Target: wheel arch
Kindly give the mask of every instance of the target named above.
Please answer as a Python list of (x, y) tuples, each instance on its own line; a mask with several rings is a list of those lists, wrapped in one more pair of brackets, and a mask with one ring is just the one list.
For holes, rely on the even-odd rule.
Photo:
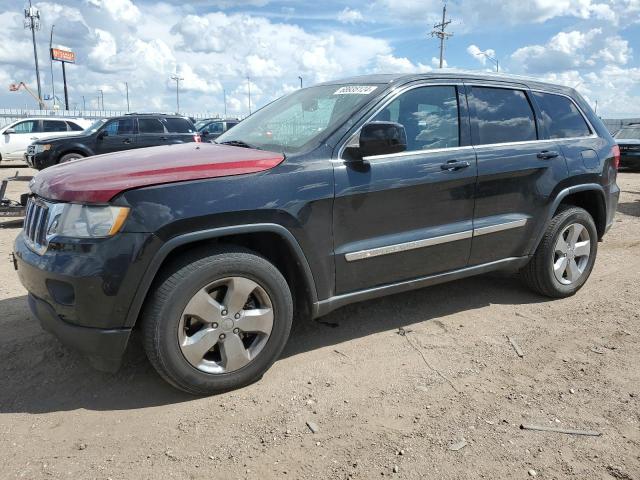
[(172, 238), (162, 245), (151, 261), (141, 280), (126, 317), (126, 326), (131, 328), (135, 325), (158, 272), (174, 258), (181, 254), (196, 248), (222, 244), (244, 246), (263, 256), (273, 263), (285, 277), (292, 291), (296, 312), (311, 317), (312, 307), (317, 301), (316, 285), (309, 265), (303, 251), (298, 242), (289, 230), (279, 224), (251, 224), (218, 228), (182, 234)]
[(598, 234), (598, 239), (601, 240), (606, 230), (606, 204), (604, 188), (601, 185), (595, 184), (584, 184), (568, 187), (560, 191), (555, 197), (549, 209), (547, 218), (544, 225), (537, 237), (532, 253), (533, 254), (537, 248), (549, 224), (560, 208), (564, 205), (573, 205), (584, 209), (591, 215), (594, 220)]

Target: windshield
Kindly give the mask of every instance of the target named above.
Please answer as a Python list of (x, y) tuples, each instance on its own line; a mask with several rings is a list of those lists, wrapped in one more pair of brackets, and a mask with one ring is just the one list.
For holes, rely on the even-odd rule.
[(107, 120), (108, 119), (100, 119), (93, 122), (88, 128), (83, 131), (84, 134), (91, 134), (96, 132)]
[(209, 120), (201, 120), (196, 122), (195, 125), (196, 130), (200, 131), (199, 130), (206, 125), (212, 121), (208, 119)]
[(298, 90), (269, 104), (219, 137), (215, 143), (242, 143), (253, 148), (289, 153), (296, 153), (306, 151), (316, 147), (323, 139), (381, 90), (379, 85), (322, 85)]
[(614, 138), (619, 139), (631, 139), (640, 140), (640, 126), (638, 127), (624, 128), (617, 132), (614, 136)]

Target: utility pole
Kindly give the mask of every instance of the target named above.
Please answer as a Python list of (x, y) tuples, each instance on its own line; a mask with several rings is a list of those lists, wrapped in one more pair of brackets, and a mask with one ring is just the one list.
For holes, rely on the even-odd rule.
[(101, 110), (104, 111), (104, 98), (103, 91), (104, 90), (100, 89), (97, 91), (100, 93), (100, 97), (98, 98), (99, 102), (98, 105), (100, 109), (100, 99), (101, 101)]
[(303, 80), (301, 76), (298, 76), (300, 83), (300, 89), (304, 88), (303, 87)]
[(446, 27), (451, 23), (451, 20), (446, 21), (446, 2), (443, 8), (442, 23), (434, 25), (434, 29), (431, 33), (431, 37), (436, 37), (440, 39), (440, 47), (439, 68), (443, 68), (444, 54), (444, 44), (445, 40), (454, 35), (450, 33), (445, 32)]
[(130, 111), (129, 95), (128, 82), (125, 82), (126, 92), (127, 110), (128, 114)]
[(50, 61), (51, 79), (51, 83), (53, 102), (54, 108), (56, 104), (55, 87), (54, 82), (53, 63), (52, 46), (53, 32), (55, 25), (53, 24), (52, 23), (50, 35), (49, 51)]
[(251, 95), (250, 84), (250, 80), (248, 76), (247, 78), (248, 96), (249, 111), (249, 115), (251, 115)]
[(40, 77), (38, 59), (35, 35), (35, 31), (40, 29), (40, 14), (37, 8), (33, 7), (30, 0), (29, 1), (29, 8), (24, 10), (25, 19), (24, 22), (24, 27), (31, 30), (32, 36), (34, 54), (36, 73), (38, 96), (40, 108), (42, 110), (42, 97)]
[(86, 96), (82, 95), (82, 101), (83, 107), (83, 111), (86, 111), (86, 106), (85, 97)]
[(180, 109), (179, 98), (179, 82), (185, 79), (181, 77), (180, 78), (177, 74), (170, 77), (170, 78), (176, 82), (176, 95), (177, 109), (176, 113), (179, 114)]

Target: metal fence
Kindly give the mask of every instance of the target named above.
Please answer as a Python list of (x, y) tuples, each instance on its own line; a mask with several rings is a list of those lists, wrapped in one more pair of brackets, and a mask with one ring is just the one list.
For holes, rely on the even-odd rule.
[(629, 118), (625, 119), (602, 119), (605, 125), (612, 134), (616, 133), (619, 130), (624, 126), (633, 123), (640, 123), (640, 118)]
[[(37, 110), (21, 109), (0, 109), (0, 125), (4, 125), (24, 118), (52, 117), (65, 118), (73, 118), (98, 119), (124, 115), (132, 112), (104, 110), (106, 111), (84, 110)], [(180, 115), (191, 117), (197, 120), (205, 118), (220, 118), (220, 114), (207, 112), (189, 113), (187, 112)], [(152, 112), (155, 113), (173, 113), (171, 112)], [(149, 113), (147, 112), (136, 112), (139, 113)]]

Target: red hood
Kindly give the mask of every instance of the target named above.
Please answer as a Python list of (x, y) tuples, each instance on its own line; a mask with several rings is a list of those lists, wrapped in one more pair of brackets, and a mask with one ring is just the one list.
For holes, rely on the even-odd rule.
[(35, 176), (30, 187), (32, 192), (42, 197), (53, 200), (96, 203), (106, 203), (116, 195), (128, 189), (167, 183), (203, 179), (260, 172), (274, 167), (282, 162), (284, 158), (282, 154), (245, 148), (207, 143), (190, 143), (130, 150), (92, 157), (47, 168)]

